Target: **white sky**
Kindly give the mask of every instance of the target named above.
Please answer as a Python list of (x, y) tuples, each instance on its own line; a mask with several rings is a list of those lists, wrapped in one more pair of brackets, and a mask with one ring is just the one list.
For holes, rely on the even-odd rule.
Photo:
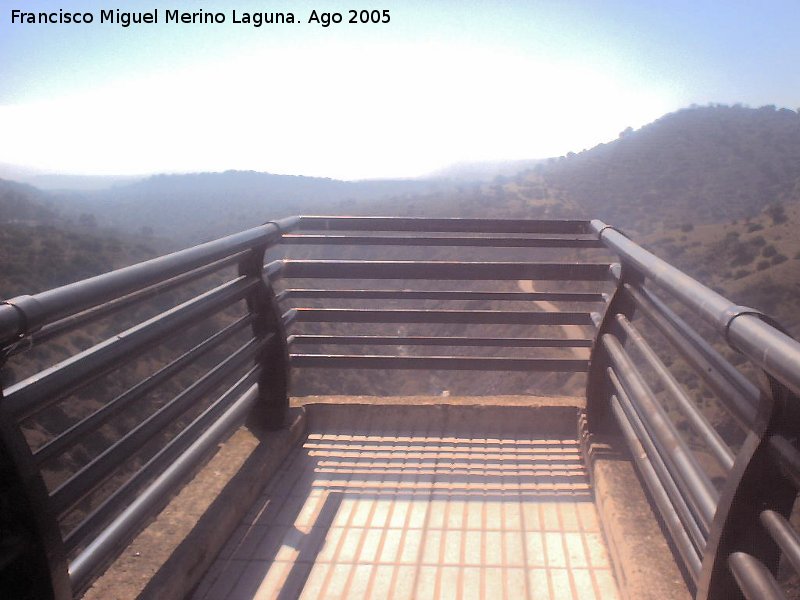
[(331, 52), (310, 46), (292, 51), (285, 61), (275, 52), (204, 64), (103, 86), (52, 99), (0, 108), (0, 130), (16, 143), (0, 145), (0, 162), (19, 163), (46, 170), (100, 174), (132, 174), (155, 171), (248, 169), (349, 178), (419, 175), (448, 163), (465, 160), (545, 157), (578, 150), (615, 137), (627, 124), (640, 125), (666, 112), (672, 106), (668, 93), (658, 93), (573, 63), (543, 64), (532, 58), (474, 48), (433, 45), (418, 46), (386, 45), (365, 53), (360, 47), (341, 45)]
[[(0, 9), (0, 59), (12, 61), (0, 69), (0, 162), (53, 172), (112, 175), (238, 169), (347, 178), (415, 176), (458, 161), (554, 157), (611, 140), (628, 125), (635, 128), (695, 101), (753, 101), (705, 75), (719, 69), (693, 60), (685, 44), (666, 58), (664, 45), (674, 33), (656, 23), (652, 32), (629, 29), (587, 2), (543, 3), (539, 13), (523, 2), (488, 3), (444, 2), (434, 5), (392, 3), (392, 24), (323, 29), (305, 24), (256, 29), (173, 26), (156, 29), (99, 26), (10, 26), (7, 6)], [(203, 7), (229, 11), (236, 4), (202, 2)], [(653, 18), (644, 12), (628, 17), (640, 21)], [(693, 64), (691, 75), (680, 69)]]

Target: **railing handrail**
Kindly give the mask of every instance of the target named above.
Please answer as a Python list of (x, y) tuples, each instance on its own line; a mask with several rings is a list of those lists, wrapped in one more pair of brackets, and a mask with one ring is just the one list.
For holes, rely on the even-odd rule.
[(327, 230), (356, 231), (433, 232), (492, 233), (515, 234), (527, 233), (532, 234), (547, 234), (551, 233), (570, 234), (585, 234), (592, 233), (588, 220), (530, 219), (493, 219), (471, 218), (392, 217), (380, 216), (318, 216), (304, 215), (299, 218), (298, 228), (313, 231)]
[(755, 309), (738, 305), (646, 250), (615, 229), (598, 220), (591, 220), (591, 226), (601, 240), (619, 255), (622, 261), (630, 264), (640, 273), (660, 286), (700, 316), (735, 349), (742, 353), (755, 364), (770, 373), (796, 394), (800, 394), (800, 370), (796, 369), (800, 361), (800, 343), (778, 329), (771, 323), (765, 321), (765, 315)]
[(46, 324), (120, 297), (141, 288), (190, 271), (254, 246), (277, 241), (283, 231), (291, 230), (300, 221), (298, 216), (268, 223), (234, 234), (103, 274), (31, 295), (20, 296), (0, 302), (0, 347), (20, 336), (34, 332)]
[[(601, 221), (593, 220), (590, 226), (600, 240), (619, 256), (622, 266), (617, 278), (617, 288), (596, 339), (587, 389), (592, 404), (607, 404), (632, 449), (634, 458), (687, 569), (698, 600), (738, 598), (782, 597), (775, 575), (781, 550), (800, 557), (800, 535), (787, 535), (788, 520), (776, 527), (775, 518), (788, 518), (800, 483), (800, 453), (790, 440), (795, 439), (800, 428), (800, 345), (760, 311), (737, 305), (651, 253)], [(632, 323), (632, 315), (638, 309), (705, 382), (744, 431), (745, 438), (734, 457), (707, 419), (674, 388), (671, 372)], [(661, 389), (669, 389), (699, 439), (703, 439), (726, 477), (720, 492), (710, 486), (697, 462), (691, 459), (652, 389), (642, 378), (624, 347), (628, 340), (646, 358)], [(761, 387), (754, 385), (647, 286), (653, 284), (706, 323), (728, 346), (745, 356), (764, 376)], [(647, 450), (643, 455), (637, 449), (640, 444)]]
[[(121, 320), (127, 328), (71, 356), (0, 391), (0, 460), (15, 465), (19, 472), (13, 486), (4, 485), (2, 502), (14, 502), (22, 513), (24, 546), (9, 558), (7, 544), (0, 544), (0, 564), (15, 571), (20, 563), (38, 563), (49, 572), (35, 593), (37, 597), (67, 599), (86, 588), (91, 580), (166, 502), (203, 457), (249, 412), (257, 406), (265, 426), (281, 426), (288, 406), (288, 379), (279, 373), (288, 373), (287, 337), (269, 277), (276, 271), (264, 265), (265, 252), (300, 220), (295, 217), (267, 223), (238, 233), (57, 288), (0, 302), (0, 367), (10, 356), (158, 295), (215, 273), (213, 278), (191, 292), (191, 298), (148, 318), (135, 311)], [(50, 439), (34, 452), (23, 433), (23, 423), (117, 369), (202, 322), (208, 326), (199, 331), (201, 342), (190, 341), (188, 350), (179, 343), (177, 358), (166, 352), (159, 369), (104, 402), (60, 432), (57, 425)], [(188, 386), (167, 388), (172, 398), (134, 415), (139, 422), (129, 424), (108, 446), (60, 483), (47, 486), (42, 472), (123, 412), (191, 366), (199, 371)], [(161, 448), (139, 464), (125, 466), (133, 456), (162, 435)], [(120, 468), (123, 482), (104, 496), (102, 489)], [(237, 377), (237, 382), (219, 395), (219, 387)], [(238, 274), (231, 277), (229, 267), (238, 267)], [(222, 350), (225, 344), (234, 345), (235, 351)]]

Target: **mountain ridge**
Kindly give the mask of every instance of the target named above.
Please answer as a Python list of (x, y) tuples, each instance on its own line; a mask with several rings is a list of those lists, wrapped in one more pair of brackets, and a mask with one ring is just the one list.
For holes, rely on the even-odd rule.
[(756, 216), (771, 203), (800, 200), (800, 113), (770, 106), (753, 109), (737, 106), (714, 105), (684, 109), (668, 114), (636, 131), (626, 130), (618, 139), (579, 153), (555, 159), (533, 170), (529, 176), (541, 177), (552, 193), (560, 193), (580, 204), (590, 215), (621, 226), (632, 227), (642, 232), (653, 231), (658, 220), (673, 226), (686, 222), (715, 222)]

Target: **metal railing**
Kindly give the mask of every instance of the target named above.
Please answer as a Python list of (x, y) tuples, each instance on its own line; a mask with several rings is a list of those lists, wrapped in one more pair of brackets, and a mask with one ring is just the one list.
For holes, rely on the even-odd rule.
[[(458, 219), (302, 217), (295, 232), (282, 236), (289, 256), (283, 260), (280, 275), (286, 288), (277, 297), (288, 306), (287, 320), (294, 324), (289, 337), (292, 367), (375, 369), (473, 370), (586, 372), (589, 357), (564, 356), (559, 358), (536, 356), (499, 356), (491, 351), (501, 348), (585, 348), (591, 346), (591, 336), (566, 338), (554, 326), (574, 325), (593, 330), (592, 312), (585, 308), (605, 302), (602, 290), (610, 268), (609, 262), (535, 261), (537, 249), (601, 249), (596, 237), (592, 238), (586, 221), (529, 221)], [(325, 246), (329, 255), (334, 247), (353, 249), (359, 255), (368, 247), (371, 259), (299, 259), (296, 248)], [(585, 282), (592, 291), (520, 291), (518, 281), (551, 282)], [(489, 335), (507, 325), (519, 332), (547, 330), (548, 336)], [(397, 334), (397, 325), (417, 326), (419, 335)], [(418, 256), (412, 260), (390, 259), (405, 250), (414, 250)], [(558, 309), (552, 302), (567, 303), (571, 310)], [(353, 328), (361, 326), (361, 335), (353, 335)], [(471, 348), (469, 356), (456, 350)], [(460, 259), (469, 250), (470, 260)], [(524, 259), (509, 260), (515, 253)], [(498, 251), (506, 260), (497, 260)]]
[[(42, 293), (14, 298), (0, 304), (0, 339), (3, 360), (51, 340), (85, 328), (114, 313), (130, 313), (137, 304), (216, 274), (214, 287), (138, 323), (0, 391), (0, 459), (3, 469), (0, 557), (2, 598), (71, 598), (86, 588), (92, 579), (109, 564), (197, 467), (198, 462), (249, 412), (258, 406), (267, 424), (279, 428), (288, 409), (286, 335), (276, 311), (277, 303), (263, 270), (264, 254), (297, 219), (268, 224), (202, 245)], [(150, 374), (52, 435), (44, 442), (33, 448), (29, 437), (38, 416), (109, 374), (114, 374), (164, 342), (182, 336), (196, 324), (211, 321), (237, 304), (246, 304), (239, 315), (216, 321), (216, 329)], [(54, 483), (46, 483), (75, 452), (84, 453), (91, 436), (133, 408), (134, 420), (127, 416), (122, 434)], [(140, 408), (145, 399), (193, 366), (199, 367), (191, 383), (149, 412)], [(133, 466), (127, 464), (140, 449), (155, 443), (155, 449)], [(223, 356), (214, 356), (216, 350), (238, 337), (237, 346)], [(225, 269), (238, 269), (235, 275), (223, 281)]]
[[(775, 577), (781, 552), (796, 570), (800, 565), (800, 538), (788, 521), (800, 482), (800, 455), (795, 447), (800, 428), (798, 396), (800, 392), (800, 345), (756, 310), (736, 305), (648, 252), (611, 227), (597, 220), (590, 224), (600, 240), (620, 257), (621, 269), (615, 273), (617, 287), (595, 341), (587, 390), (589, 414), (598, 428), (609, 409), (631, 447), (642, 476), (692, 582), (696, 598), (781, 598), (785, 597)], [(738, 449), (731, 448), (662, 358), (642, 333), (647, 328), (657, 331), (664, 346), (671, 347), (711, 391), (744, 434)], [(760, 372), (762, 384), (758, 387), (724, 358), (723, 354), (660, 297), (661, 291), (681, 306), (684, 312), (702, 323)], [(700, 445), (722, 476), (716, 486), (691, 445)], [(648, 379), (631, 357), (637, 352), (652, 375)], [(635, 312), (643, 315), (641, 329), (632, 323)], [(674, 414), (679, 413), (686, 432), (679, 431)]]
[[(794, 567), (800, 566), (800, 538), (787, 522), (800, 480), (800, 455), (797, 450), (800, 346), (754, 310), (737, 307), (599, 221), (535, 221), (358, 217), (302, 217), (283, 220), (78, 283), (0, 303), (0, 345), (5, 359), (74, 332), (91, 331), (98, 341), (47, 368), (0, 389), (0, 463), (4, 471), (0, 580), (7, 597), (70, 598), (84, 590), (163, 506), (221, 438), (249, 415), (270, 427), (280, 427), (286, 414), (290, 370), (347, 369), (585, 373), (589, 428), (606, 431), (613, 422), (626, 439), (697, 598), (782, 597), (774, 577), (781, 552)], [(761, 387), (752, 383), (689, 323), (680, 306), (705, 322), (764, 376)], [(742, 434), (736, 442), (709, 416), (678, 363), (695, 370), (704, 390), (721, 400)], [(188, 297), (153, 315), (137, 318), (135, 307), (179, 289)], [(122, 369), (145, 362), (148, 351), (170, 347), (148, 374), (121, 377)], [(104, 378), (126, 383), (107, 400), (95, 402), (92, 386)], [(124, 331), (102, 337), (100, 323), (114, 314), (134, 320)], [(118, 431), (95, 449), (90, 436), (116, 424)], [(55, 410), (79, 413), (71, 419), (51, 418)], [(172, 380), (189, 377), (182, 388), (170, 387)], [(176, 352), (175, 337), (191, 341)], [(189, 334), (202, 321), (202, 334)]]

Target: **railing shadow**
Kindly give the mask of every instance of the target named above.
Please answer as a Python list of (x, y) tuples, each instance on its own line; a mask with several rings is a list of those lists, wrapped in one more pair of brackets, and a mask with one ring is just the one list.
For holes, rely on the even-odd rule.
[[(457, 538), (455, 564), (463, 568), (479, 568), (507, 544), (525, 545), (524, 531), (542, 532), (533, 544), (549, 545), (548, 535), (572, 527), (577, 537), (584, 528), (579, 521), (595, 509), (576, 434), (576, 408), (550, 407), (546, 410), (525, 407), (315, 406), (310, 410), (310, 432), (304, 444), (273, 481), (223, 553), (216, 570), (192, 598), (245, 597), (254, 596), (295, 598), (307, 585), (325, 594), (341, 583), (332, 573), (336, 564), (353, 566), (344, 586), (376, 586), (374, 571), (379, 567), (397, 567), (418, 572), (440, 562), (429, 558), (426, 539)], [(368, 581), (356, 581), (355, 568), (372, 568)], [(584, 502), (588, 510), (578, 515), (572, 504)]]

